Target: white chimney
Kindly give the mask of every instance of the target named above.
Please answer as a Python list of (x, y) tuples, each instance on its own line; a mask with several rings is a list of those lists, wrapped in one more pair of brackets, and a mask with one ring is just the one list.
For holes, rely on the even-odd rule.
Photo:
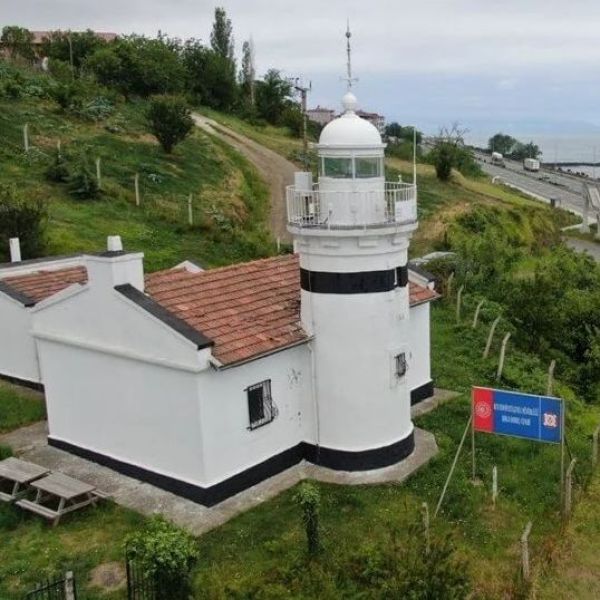
[(85, 258), (89, 284), (91, 288), (102, 288), (108, 290), (120, 285), (129, 284), (143, 292), (144, 288), (144, 280), (143, 253), (132, 253), (124, 252), (120, 236), (109, 236), (107, 240), (107, 251), (100, 254), (88, 255)]
[(107, 251), (112, 252), (123, 252), (123, 246), (122, 241), (120, 236), (115, 235), (113, 236), (108, 236), (107, 241)]
[(18, 237), (10, 238), (9, 242), (10, 250), (10, 254), (11, 262), (15, 263), (17, 262), (21, 262), (21, 254), (20, 241)]

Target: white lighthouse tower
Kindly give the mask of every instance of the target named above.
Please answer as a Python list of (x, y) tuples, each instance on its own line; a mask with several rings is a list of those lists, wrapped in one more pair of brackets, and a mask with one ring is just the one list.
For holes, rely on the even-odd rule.
[(318, 145), (319, 181), (313, 185), (311, 173), (296, 173), (295, 184), (287, 190), (288, 228), (293, 235), (301, 266), (301, 317), (304, 328), (315, 338), (312, 344), (316, 428), (312, 461), (330, 468), (357, 471), (383, 467), (399, 462), (414, 450), (413, 426), (410, 413), (410, 390), (407, 384), (408, 330), (409, 308), (407, 253), (411, 234), (417, 228), (416, 183), (386, 182), (384, 174), (384, 145), (377, 128), (356, 114), (357, 101), (351, 90), (353, 82), (350, 59), (350, 33), (348, 29), (348, 88), (342, 102), (344, 113), (323, 128)]

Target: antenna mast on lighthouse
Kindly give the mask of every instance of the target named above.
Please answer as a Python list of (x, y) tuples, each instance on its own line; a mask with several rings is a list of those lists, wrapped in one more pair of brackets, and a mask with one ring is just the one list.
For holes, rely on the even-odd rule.
[(352, 35), (350, 29), (348, 19), (347, 24), (347, 29), (345, 35), (347, 39), (347, 75), (345, 79), (347, 83), (347, 88), (349, 92), (352, 87), (353, 83), (358, 81), (358, 79), (352, 77), (351, 52), (351, 45), (350, 40)]

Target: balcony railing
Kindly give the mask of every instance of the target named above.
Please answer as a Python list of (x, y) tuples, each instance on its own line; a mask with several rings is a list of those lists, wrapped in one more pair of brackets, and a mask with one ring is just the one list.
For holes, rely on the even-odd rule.
[(314, 185), (312, 190), (305, 190), (292, 186), (287, 186), (287, 202), (288, 224), (293, 227), (327, 229), (365, 229), (387, 227), (417, 223), (417, 189), (415, 184), (387, 182), (382, 190), (358, 190), (352, 191), (320, 190), (318, 184)]

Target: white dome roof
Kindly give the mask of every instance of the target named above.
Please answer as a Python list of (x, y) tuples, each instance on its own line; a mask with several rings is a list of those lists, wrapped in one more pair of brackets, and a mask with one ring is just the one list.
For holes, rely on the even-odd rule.
[(364, 147), (382, 146), (382, 140), (378, 129), (372, 124), (366, 120), (359, 117), (354, 111), (357, 106), (357, 100), (350, 91), (344, 97), (342, 102), (346, 112), (326, 125), (322, 131), (319, 140), (319, 146), (341, 146)]

